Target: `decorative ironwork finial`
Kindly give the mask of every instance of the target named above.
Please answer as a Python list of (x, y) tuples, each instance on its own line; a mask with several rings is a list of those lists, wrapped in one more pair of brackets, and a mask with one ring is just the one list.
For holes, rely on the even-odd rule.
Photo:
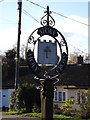
[[(50, 16), (51, 12), (50, 10), (49, 12), (49, 6), (47, 6), (47, 10), (43, 13), (46, 13), (46, 15), (44, 15), (41, 19), (41, 25), (44, 26), (49, 26), (53, 27), (55, 25), (55, 21), (51, 15)], [(48, 16), (47, 17), (47, 18), (44, 17)]]

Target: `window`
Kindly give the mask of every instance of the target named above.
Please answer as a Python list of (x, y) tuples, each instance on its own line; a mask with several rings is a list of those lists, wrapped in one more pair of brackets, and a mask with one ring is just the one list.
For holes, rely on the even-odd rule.
[(58, 92), (58, 101), (64, 102), (65, 100), (66, 102), (66, 96), (65, 92)]
[(78, 104), (85, 103), (86, 103), (87, 99), (87, 97), (86, 93), (82, 92), (78, 92), (77, 95), (77, 102)]
[(66, 100), (66, 93), (65, 92), (61, 92), (55, 91), (54, 98), (55, 101), (65, 102)]
[(59, 92), (58, 95), (58, 100), (61, 101), (62, 101), (62, 92)]
[(77, 103), (80, 104), (80, 92), (78, 92), (77, 95)]
[(55, 101), (59, 100), (57, 99), (58, 95), (57, 97), (57, 90), (55, 93)]
[(3, 95), (3, 97), (6, 97), (6, 95)]
[(63, 101), (66, 101), (66, 94), (67, 93), (63, 92)]

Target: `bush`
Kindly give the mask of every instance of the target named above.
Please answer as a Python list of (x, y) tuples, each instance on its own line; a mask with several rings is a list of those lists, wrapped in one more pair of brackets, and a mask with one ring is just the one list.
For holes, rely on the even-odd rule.
[(22, 88), (18, 88), (18, 90), (16, 92), (16, 98), (14, 106), (14, 110), (18, 112), (18, 113), (23, 112), (27, 111), (26, 110), (25, 101), (23, 98), (23, 89)]
[(60, 114), (61, 113), (60, 108), (59, 109), (57, 103), (55, 106), (54, 104), (53, 113), (56, 114)]
[(63, 112), (61, 113), (68, 116), (72, 116), (73, 107), (71, 106), (74, 104), (75, 100), (68, 100), (61, 106), (60, 110)]
[(32, 109), (32, 112), (35, 113), (39, 113), (40, 111), (40, 107), (35, 104)]
[(9, 107), (9, 111), (14, 111), (15, 102), (16, 94), (15, 95), (16, 91), (14, 90), (11, 94)]
[(35, 104), (40, 108), (40, 90), (37, 90), (34, 85), (24, 84), (21, 86), (19, 86), (19, 88), (11, 94), (10, 102), (9, 109), (11, 111), (15, 111), (19, 113), (26, 112), (32, 112), (32, 109), (35, 109), (33, 108)]
[(89, 107), (88, 103), (83, 103), (82, 102), (81, 107), (80, 115), (82, 119), (86, 119), (90, 118), (90, 105)]

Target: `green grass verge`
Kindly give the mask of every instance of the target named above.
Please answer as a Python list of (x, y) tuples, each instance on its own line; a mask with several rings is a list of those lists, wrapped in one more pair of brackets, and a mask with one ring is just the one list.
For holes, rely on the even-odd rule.
[[(2, 114), (11, 115), (21, 115), (23, 117), (32, 117), (41, 118), (41, 113), (24, 113), (10, 112), (2, 112)], [(73, 117), (62, 115), (54, 114), (53, 116), (54, 120), (82, 120), (80, 117), (76, 116), (77, 117)], [(88, 120), (90, 120), (89, 118)], [(84, 120), (84, 119), (83, 118), (83, 120)]]
[(27, 117), (25, 116), (32, 117), (41, 118), (41, 113), (24, 113), (20, 116)]
[[(41, 118), (41, 113), (20, 113), (22, 114), (15, 112), (3, 112), (3, 114), (10, 115), (21, 115), (23, 117), (32, 117)], [(66, 116), (62, 115), (58, 115), (54, 114), (53, 116), (54, 120), (70, 120), (71, 117)]]
[(72, 120), (72, 117), (63, 115), (54, 114), (53, 116), (54, 120)]

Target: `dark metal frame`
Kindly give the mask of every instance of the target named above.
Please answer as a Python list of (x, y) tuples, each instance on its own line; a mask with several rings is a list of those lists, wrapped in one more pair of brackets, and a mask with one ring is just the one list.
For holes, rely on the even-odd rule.
[[(41, 79), (46, 79), (47, 78), (52, 79), (58, 77), (66, 65), (67, 64), (68, 54), (68, 49), (66, 41), (64, 37), (61, 33), (61, 31), (60, 33), (57, 29), (53, 28), (52, 29), (56, 30), (58, 35), (62, 37), (61, 38), (60, 40), (60, 37), (58, 41), (57, 37), (59, 36), (56, 37), (52, 36), (50, 37), (53, 37), (58, 44), (60, 49), (61, 59), (56, 66), (55, 66), (49, 70), (48, 71), (44, 71), (36, 62), (34, 56), (34, 52), (36, 41), (37, 43), (41, 36), (39, 35), (37, 39), (34, 38), (34, 34), (36, 34), (37, 33), (39, 28), (38, 28), (34, 30), (31, 34), (28, 39), (27, 48), (27, 54), (29, 66), (33, 71), (37, 77), (39, 77)], [(36, 64), (38, 68), (36, 72), (34, 70), (31, 65), (29, 61), (29, 55), (32, 51), (33, 54), (33, 60), (35, 61), (35, 65)], [(63, 55), (65, 59), (65, 60), (62, 65), (61, 71), (60, 69), (59, 72), (56, 72), (58, 66), (60, 66), (62, 62), (61, 62), (63, 59)], [(30, 43), (32, 48), (32, 43), (33, 45), (33, 49), (31, 50), (29, 47)], [(63, 52), (62, 49), (62, 47), (63, 47), (67, 50)], [(44, 25), (43, 29), (45, 27)], [(49, 25), (48, 28), (50, 28)]]

